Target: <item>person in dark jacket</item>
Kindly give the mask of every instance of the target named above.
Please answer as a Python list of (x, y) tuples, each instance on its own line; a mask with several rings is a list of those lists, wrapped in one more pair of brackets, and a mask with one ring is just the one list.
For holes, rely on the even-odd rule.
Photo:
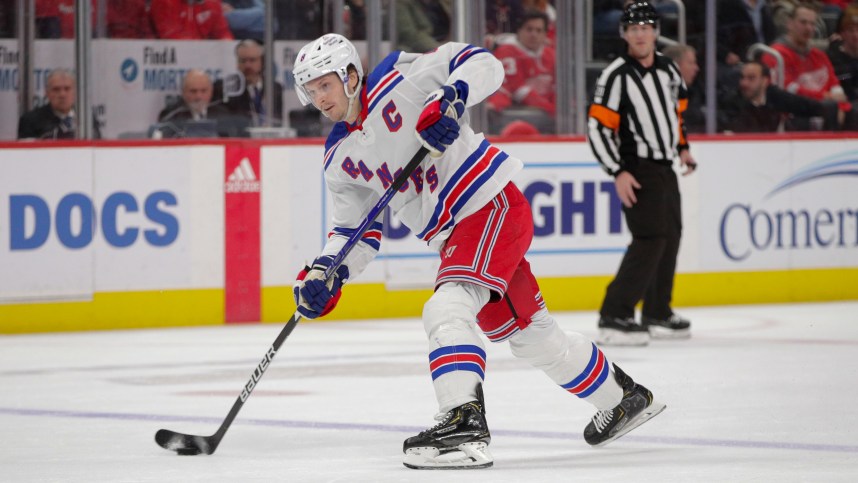
[[(252, 126), (259, 126), (264, 125), (267, 119), (264, 99), (266, 88), (263, 84), (264, 50), (263, 46), (259, 41), (252, 39), (245, 39), (238, 43), (235, 49), (238, 70), (245, 80), (243, 90), (230, 92), (229, 82), (225, 93), (224, 80), (215, 81), (213, 100), (222, 102), (233, 115), (243, 118)], [(275, 80), (273, 92), (273, 108), (272, 125), (277, 126), (281, 124), (283, 107), (282, 94), (283, 86)]]
[(841, 40), (830, 44), (827, 53), (840, 83), (846, 95), (850, 102), (858, 101), (858, 4), (852, 4), (845, 9), (838, 23), (838, 33)]
[[(190, 69), (182, 80), (182, 96), (180, 100), (162, 110), (159, 114), (156, 132), (160, 133), (158, 137), (204, 137), (219, 136), (223, 137), (238, 136), (243, 134), (243, 126), (233, 126), (235, 117), (223, 103), (218, 101), (212, 102), (213, 85), (210, 78), (204, 71), (197, 69)], [(214, 121), (212, 127), (206, 131), (202, 127), (208, 121)]]
[(721, 111), (724, 119), (722, 123), (725, 130), (742, 133), (759, 132), (775, 132), (787, 130), (807, 130), (811, 128), (811, 118), (821, 119), (823, 123), (813, 127), (828, 130), (837, 130), (843, 122), (845, 115), (834, 101), (819, 101), (791, 93), (771, 84), (770, 69), (759, 61), (753, 61), (742, 65), (739, 93), (723, 105)]
[(766, 0), (719, 0), (717, 7), (717, 57), (718, 61), (729, 66), (736, 66), (746, 59), (748, 48), (755, 43), (771, 44), (777, 38), (777, 33), (773, 18), (772, 11)]
[[(46, 95), (49, 103), (27, 112), (21, 116), (18, 126), (18, 139), (72, 139), (76, 138), (77, 119), (74, 107), (76, 99), (75, 77), (71, 71), (64, 69), (54, 69), (48, 75), (46, 81)], [(101, 137), (97, 121), (94, 125), (94, 137), (97, 139)]]

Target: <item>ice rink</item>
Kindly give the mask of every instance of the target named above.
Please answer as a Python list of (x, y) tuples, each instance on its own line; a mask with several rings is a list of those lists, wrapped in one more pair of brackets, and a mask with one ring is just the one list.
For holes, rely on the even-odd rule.
[[(213, 456), (178, 456), (155, 445), (154, 434), (160, 428), (208, 436), (218, 428), (245, 382), (282, 327), (278, 324), (177, 329), (0, 336), (0, 480), (7, 482), (239, 482), (260, 481), (309, 482), (480, 481), (517, 483), (543, 481), (654, 482), (798, 481), (813, 482), (858, 482), (858, 302), (790, 305), (690, 308), (678, 311), (693, 320), (693, 338), (686, 341), (657, 341), (645, 348), (605, 348), (606, 355), (668, 405), (664, 413), (626, 436), (601, 449), (590, 448), (580, 436), (594, 409), (554, 385), (545, 375), (513, 359), (506, 344), (487, 344), (486, 402), (495, 466), (480, 471), (414, 471), (401, 466), (402, 440), (434, 424), (435, 402), (429, 377), (423, 327), (418, 319), (298, 324)], [(554, 314), (564, 329), (595, 337), (595, 312)]]

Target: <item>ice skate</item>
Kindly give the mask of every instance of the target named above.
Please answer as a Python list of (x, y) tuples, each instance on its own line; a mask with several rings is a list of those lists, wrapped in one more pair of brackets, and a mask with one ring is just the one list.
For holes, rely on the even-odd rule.
[(654, 401), (652, 393), (642, 385), (635, 384), (633, 380), (614, 364), (614, 377), (623, 390), (623, 397), (620, 403), (612, 409), (598, 411), (589, 424), (585, 427), (584, 434), (585, 441), (592, 446), (602, 446), (624, 435), (660, 413), (666, 408), (665, 404)]
[(601, 316), (598, 323), (599, 333), (596, 341), (600, 345), (625, 346), (644, 346), (648, 344), (650, 336), (647, 328), (642, 325), (635, 322), (634, 318), (623, 318), (607, 316)]
[(686, 339), (691, 337), (690, 330), (690, 321), (674, 313), (664, 320), (643, 316), (642, 319), (642, 325), (648, 329), (650, 337), (654, 339)]
[(478, 399), (459, 406), (438, 417), (440, 422), (435, 426), (407, 439), (402, 447), (405, 454), (403, 463), (406, 467), (414, 469), (476, 469), (491, 467), (494, 461), (488, 449), (491, 438), (486, 421), (481, 385), (477, 387)]

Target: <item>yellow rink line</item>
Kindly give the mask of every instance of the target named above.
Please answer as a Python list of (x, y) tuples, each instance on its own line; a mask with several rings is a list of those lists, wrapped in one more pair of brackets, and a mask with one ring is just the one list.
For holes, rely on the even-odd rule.
[[(96, 293), (91, 301), (17, 304), (0, 304), (0, 333), (17, 333), (210, 325), (222, 324), (224, 319), (224, 293), (222, 289), (181, 290)], [(674, 299), (675, 307), (692, 306), (804, 302), (858, 299), (858, 268), (824, 269), (754, 272), (688, 273), (677, 275)], [(421, 313), (423, 304), (431, 294), (431, 290), (405, 290), (387, 291), (383, 284), (355, 284), (347, 286), (338, 308), (324, 320), (405, 317), (418, 317)], [(548, 309), (555, 311), (597, 311), (611, 276), (539, 279)], [(289, 319), (295, 309), (290, 287), (264, 287), (262, 291), (262, 322), (283, 322)]]

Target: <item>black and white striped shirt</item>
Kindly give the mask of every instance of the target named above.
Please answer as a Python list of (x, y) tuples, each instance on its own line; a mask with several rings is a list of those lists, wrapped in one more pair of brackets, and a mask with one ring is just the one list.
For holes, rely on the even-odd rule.
[(680, 150), (688, 148), (685, 129), (681, 114), (687, 106), (687, 90), (676, 65), (670, 58), (656, 52), (653, 66), (645, 68), (636, 60), (626, 55), (619, 57), (604, 70), (598, 79), (593, 101), (589, 109), (588, 138), (593, 153), (608, 173), (615, 176), (621, 171), (631, 169), (640, 160), (648, 160), (666, 164), (672, 163)]

